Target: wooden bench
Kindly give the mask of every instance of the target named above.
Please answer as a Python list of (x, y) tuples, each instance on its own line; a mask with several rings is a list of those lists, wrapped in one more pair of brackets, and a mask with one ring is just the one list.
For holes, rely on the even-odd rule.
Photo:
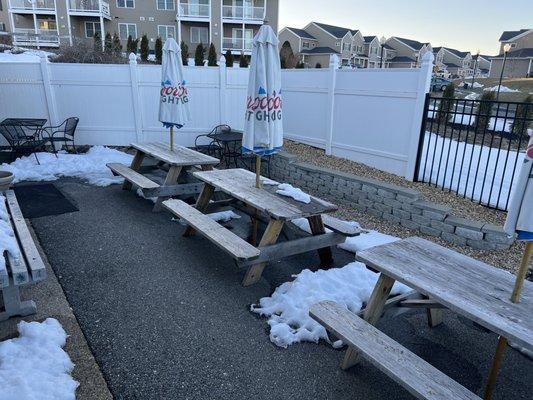
[(380, 331), (360, 317), (336, 303), (329, 301), (324, 301), (311, 307), (310, 316), (350, 346), (359, 350), (361, 355), (392, 379), (405, 388), (418, 399), (445, 400), (480, 400), (480, 398), (446, 375)]
[(11, 229), (17, 245), (20, 251), (20, 257), (15, 257), (10, 253), (6, 252), (2, 255), (6, 260), (6, 265), (0, 265), (0, 290), (2, 291), (4, 306), (4, 310), (0, 312), (0, 322), (14, 316), (27, 316), (36, 312), (36, 306), (34, 302), (30, 300), (26, 301), (21, 301), (20, 296), (20, 287), (27, 285), (36, 283), (46, 278), (46, 270), (45, 265), (35, 245), (25, 221), (13, 191), (6, 191), (4, 195), (0, 199), (3, 204), (0, 204), (0, 211), (4, 212), (4, 206), (9, 221), (6, 221)]
[(108, 163), (107, 166), (114, 174), (122, 176), (125, 180), (137, 186), (142, 190), (149, 189), (155, 189), (161, 186), (155, 182), (154, 182), (138, 172), (137, 172), (125, 165), (120, 163)]
[(253, 260), (259, 256), (260, 251), (246, 241), (225, 228), (209, 217), (181, 200), (172, 199), (163, 201), (163, 207), (175, 215), (183, 220), (191, 227), (218, 246), (236, 260), (241, 261)]

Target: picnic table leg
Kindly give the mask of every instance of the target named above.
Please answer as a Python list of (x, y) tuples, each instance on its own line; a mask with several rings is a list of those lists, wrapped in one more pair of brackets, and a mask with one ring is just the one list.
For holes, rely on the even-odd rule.
[[(137, 171), (139, 170), (146, 154), (139, 150), (138, 149), (134, 157), (130, 166), (130, 169)], [(132, 183), (125, 179), (122, 188), (124, 190), (131, 190), (132, 188)]]
[[(204, 187), (197, 200), (195, 207), (197, 210), (203, 212), (207, 207), (213, 195), (215, 190), (214, 186), (208, 185), (210, 184), (205, 183)], [(183, 235), (186, 237), (194, 235), (195, 231), (191, 226), (188, 226), (185, 231)]]
[(426, 310), (428, 323), (429, 327), (433, 328), (439, 325), (443, 322), (443, 311), (442, 309), (434, 308), (427, 308)]
[[(163, 186), (169, 186), (177, 183), (181, 172), (182, 168), (181, 166), (171, 166), (166, 176)], [(153, 211), (153, 212), (157, 212), (161, 211), (162, 206), (162, 202), (168, 198), (169, 197), (158, 197), (154, 206)]]
[[(270, 220), (263, 235), (259, 244), (259, 246), (265, 246), (270, 245), (276, 243), (284, 224), (284, 220)], [(242, 286), (249, 286), (256, 283), (260, 280), (262, 273), (267, 263), (259, 263), (249, 267), (242, 282)]]
[[(322, 219), (320, 215), (315, 216), (307, 217), (310, 227), (312, 234), (315, 235), (325, 234), (326, 232)], [(332, 252), (330, 247), (326, 247), (324, 248), (318, 249), (318, 254), (321, 262), (320, 266), (331, 266), (333, 263), (333, 259)]]
[[(382, 273), (381, 273), (375, 286), (364, 312), (364, 320), (373, 325), (376, 325), (380, 318), (383, 312), (385, 304), (390, 294), (392, 288), (396, 280)], [(357, 364), (359, 359), (359, 352), (353, 348), (349, 347), (345, 354), (344, 358), (341, 364), (341, 368), (345, 370)]]

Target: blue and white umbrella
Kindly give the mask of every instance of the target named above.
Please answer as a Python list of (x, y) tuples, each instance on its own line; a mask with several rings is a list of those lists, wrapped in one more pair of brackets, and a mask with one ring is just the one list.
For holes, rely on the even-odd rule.
[(184, 77), (182, 64), (181, 51), (176, 41), (172, 38), (168, 38), (163, 48), (162, 69), (162, 76), (160, 96), (159, 119), (166, 128), (170, 128), (170, 149), (173, 150), (173, 127), (181, 128), (190, 121), (189, 98), (188, 91)]
[(257, 157), (256, 171), (257, 175), (256, 183), (259, 187), (260, 161), (260, 156), (271, 155), (279, 151), (283, 145), (282, 103), (281, 92), (281, 69), (279, 52), (278, 48), (279, 40), (270, 26), (264, 24), (259, 30), (253, 40), (252, 54), (248, 87), (244, 131), (242, 143), (244, 154), (254, 153)]
[(504, 228), (507, 233), (511, 235), (516, 232), (517, 236), (517, 240), (526, 242), (526, 248), (521, 267), (518, 273), (517, 279), (512, 297), (512, 302), (518, 302), (523, 284), (529, 265), (529, 261), (533, 254), (533, 130), (528, 128), (528, 132), (530, 139), (526, 151), (522, 167), (514, 188), (509, 207), (507, 219)]

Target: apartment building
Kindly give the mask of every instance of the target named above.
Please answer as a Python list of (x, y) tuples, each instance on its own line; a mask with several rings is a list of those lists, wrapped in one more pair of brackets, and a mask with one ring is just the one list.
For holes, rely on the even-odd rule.
[(515, 31), (504, 31), (499, 39), (500, 45), (499, 54), (492, 58), (489, 77), (499, 77), (502, 71), (504, 60), (504, 50), (507, 45), (509, 49), (507, 56), (503, 73), (504, 77), (533, 77), (533, 29), (522, 29)]
[(73, 44), (81, 40), (92, 40), (96, 31), (103, 37), (108, 33), (118, 33), (124, 47), (128, 37), (139, 38), (144, 34), (148, 36), (152, 50), (157, 36), (164, 40), (171, 36), (188, 44), (191, 54), (199, 43), (207, 44), (213, 43), (219, 54), (229, 50), (237, 54), (250, 54), (253, 36), (266, 21), (277, 32), (278, 25), (279, 0), (90, 0), (0, 0), (2, 7), (0, 14), (0, 29), (2, 21), (6, 20), (6, 31), (11, 32), (15, 45), (51, 48), (66, 44)]
[(325, 66), (329, 65), (330, 56), (335, 53), (341, 61), (341, 65), (359, 68), (377, 68), (380, 64), (380, 43), (376, 36), (370, 36), (364, 37), (359, 30), (341, 27), (315, 22), (311, 22), (302, 29), (289, 27), (284, 28), (279, 32), (280, 45), (287, 42), (290, 44), (293, 51), (308, 67), (314, 67), (318, 65)]

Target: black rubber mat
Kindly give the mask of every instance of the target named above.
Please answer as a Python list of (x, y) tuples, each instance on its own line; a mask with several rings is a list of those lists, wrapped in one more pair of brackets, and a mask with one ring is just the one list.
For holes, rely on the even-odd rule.
[(47, 183), (48, 184), (41, 184), (17, 186), (14, 189), (19, 204), (25, 218), (37, 218), (46, 216), (55, 215), (79, 211), (77, 207), (65, 197), (61, 191), (57, 189), (55, 185)]

